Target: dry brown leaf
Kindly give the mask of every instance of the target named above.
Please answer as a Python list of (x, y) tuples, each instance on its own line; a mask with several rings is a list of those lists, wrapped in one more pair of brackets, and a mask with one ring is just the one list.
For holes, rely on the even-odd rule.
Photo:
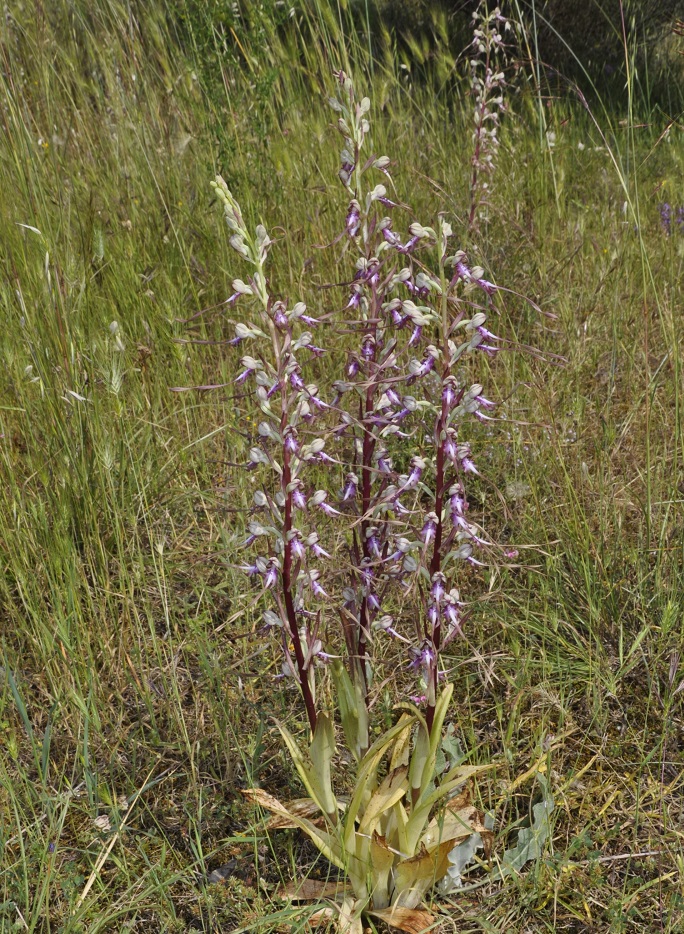
[(332, 920), (337, 916), (337, 911), (332, 908), (326, 907), (315, 912), (310, 916), (307, 922), (308, 926), (315, 928), (327, 923)]
[(457, 794), (446, 802), (445, 811), (458, 811), (472, 804), (471, 791), (471, 785), (468, 784)]
[[(320, 809), (316, 803), (310, 798), (303, 798), (290, 801), (283, 804), (284, 809), (291, 814), (301, 817), (311, 819), (319, 818), (324, 824), (324, 819), (320, 814)], [(275, 815), (268, 820), (266, 827), (270, 830), (283, 829), (296, 829), (299, 825), (294, 821), (282, 815)], [(314, 824), (318, 825), (316, 820), (313, 820)]]
[(312, 901), (322, 899), (336, 899), (348, 893), (348, 888), (343, 882), (326, 882), (309, 879), (304, 879), (298, 882), (289, 883), (279, 888), (277, 894), (279, 898), (292, 901)]
[(434, 924), (436, 918), (429, 911), (396, 907), (375, 911), (367, 911), (368, 914), (383, 921), (389, 925), (409, 934), (422, 934)]

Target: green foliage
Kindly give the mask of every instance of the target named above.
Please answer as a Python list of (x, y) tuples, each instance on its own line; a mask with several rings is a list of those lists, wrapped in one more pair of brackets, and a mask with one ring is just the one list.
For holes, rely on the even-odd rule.
[[(289, 806), (258, 789), (246, 792), (251, 799), (276, 815), (280, 827), (283, 819), (301, 829), (329, 861), (347, 873), (354, 899), (343, 901), (339, 911), (350, 910), (356, 916), (365, 911), (414, 910), (419, 906), (428, 890), (448, 872), (448, 857), (453, 848), (474, 834), (491, 838), (482, 821), (484, 816), (465, 798), (453, 797), (469, 778), (489, 768), (458, 764), (441, 776), (436, 771), (437, 751), (442, 741), (442, 728), (454, 688), (449, 684), (439, 696), (431, 732), (427, 730), (423, 717), (415, 707), (375, 741), (359, 762), (349, 801), (336, 799), (331, 782), (331, 764), (335, 749), (331, 720), (324, 714), (319, 715), (308, 757), (303, 754), (291, 733), (280, 723), (279, 730), (314, 807), (310, 813), (321, 813), (326, 819), (325, 830), (301, 815), (302, 799)], [(379, 773), (384, 761), (386, 773), (382, 779)]]

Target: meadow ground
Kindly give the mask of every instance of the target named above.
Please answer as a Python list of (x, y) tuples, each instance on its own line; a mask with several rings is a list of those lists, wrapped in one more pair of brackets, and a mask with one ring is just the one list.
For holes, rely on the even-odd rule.
[[(295, 691), (275, 678), (281, 662), (270, 642), (243, 636), (253, 628), (249, 584), (230, 568), (244, 526), (249, 480), (231, 467), (249, 448), (250, 410), (223, 391), (174, 393), (171, 387), (230, 382), (237, 363), (219, 314), (190, 329), (184, 320), (226, 298), (235, 269), (208, 182), (220, 168), (250, 217), (283, 234), (273, 253), (281, 290), (329, 312), (336, 309), (340, 248), (314, 249), (337, 235), (347, 206), (335, 176), (338, 148), (324, 94), (340, 38), (334, 19), (323, 17), (304, 49), (288, 31), (205, 39), (185, 9), (145, 3), (136, 14), (117, 0), (53, 4), (27, 18), (24, 4), (11, 2), (0, 27), (0, 264), (0, 465), (0, 931), (206, 931), (303, 929), (303, 914), (277, 899), (278, 885), (296, 875), (326, 873), (324, 863), (293, 832), (270, 836), (238, 791), (253, 782), (274, 791), (298, 784), (271, 724), (273, 714), (304, 730)], [(493, 538), (519, 551), (517, 565), (471, 575), (466, 638), (450, 646), (447, 661), (456, 688), (453, 721), (462, 746), (496, 767), (477, 785), (482, 804), (496, 815), (497, 850), (529, 809), (535, 768), (545, 771), (554, 793), (553, 833), (542, 857), (505, 886), (474, 870), (470, 889), (441, 903), (443, 931), (681, 931), (684, 924), (683, 778), (684, 476), (681, 395), (683, 227), (662, 228), (659, 206), (679, 203), (684, 166), (682, 128), (655, 108), (640, 116), (627, 104), (587, 111), (573, 95), (555, 96), (521, 76), (507, 120), (486, 219), (467, 247), (492, 279), (512, 290), (500, 303), (498, 330), (514, 343), (481, 373), (507, 420), (472, 437), (484, 474), (471, 488), (477, 518)], [(449, 211), (457, 231), (467, 210), (471, 108), (446, 45), (422, 83), (389, 52), (371, 71), (363, 48), (349, 43), (371, 97), (375, 148), (393, 157), (396, 188), (422, 214)], [(389, 722), (398, 692), (399, 660), (388, 650), (375, 703)]]

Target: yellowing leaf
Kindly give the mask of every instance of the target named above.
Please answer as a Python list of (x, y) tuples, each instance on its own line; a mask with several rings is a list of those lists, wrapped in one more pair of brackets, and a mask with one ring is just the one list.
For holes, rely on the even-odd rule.
[(396, 866), (394, 880), (394, 891), (392, 899), (394, 905), (407, 908), (416, 908), (421, 902), (428, 889), (445, 874), (448, 867), (448, 855), (453, 845), (452, 840), (441, 843), (430, 852), (423, 846), (415, 857), (403, 860)]
[(359, 825), (359, 833), (366, 834), (370, 833), (375, 822), (384, 814), (390, 810), (399, 801), (403, 798), (408, 788), (408, 771), (406, 767), (401, 767), (388, 774), (372, 796)]
[(374, 831), (371, 838), (369, 852), (372, 881), (371, 886), (371, 896), (373, 904), (377, 909), (386, 908), (389, 904), (389, 896), (390, 874), (397, 855), (389, 848), (385, 839)]
[(402, 713), (399, 723), (405, 723), (405, 729), (397, 738), (392, 749), (392, 753), (389, 766), (390, 772), (402, 766), (408, 766), (410, 749), (411, 728), (414, 721), (413, 717), (406, 713)]
[(369, 915), (383, 921), (387, 924), (409, 934), (424, 934), (435, 923), (435, 917), (429, 911), (397, 907), (380, 910), (367, 911)]

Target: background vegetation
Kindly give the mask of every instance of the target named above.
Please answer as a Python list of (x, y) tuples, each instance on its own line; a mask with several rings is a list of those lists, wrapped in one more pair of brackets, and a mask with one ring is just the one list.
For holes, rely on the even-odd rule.
[[(295, 834), (271, 840), (238, 791), (249, 782), (280, 789), (290, 781), (268, 718), (275, 713), (300, 729), (296, 693), (277, 680), (278, 654), (252, 638), (248, 585), (229, 568), (243, 527), (247, 481), (230, 468), (249, 446), (249, 414), (229, 392), (173, 393), (170, 388), (230, 381), (235, 364), (219, 314), (190, 331), (184, 320), (227, 297), (230, 279), (224, 228), (212, 207), (208, 181), (219, 168), (252, 218), (284, 232), (275, 254), (282, 290), (326, 310), (335, 309), (339, 253), (313, 247), (332, 241), (345, 214), (325, 93), (343, 50), (372, 97), (375, 147), (396, 159), (395, 182), (419, 212), (439, 206), (462, 223), (467, 210), (471, 122), (461, 30), (448, 4), (418, 10), (415, 30), (366, 4), (250, 2), (59, 0), (43, 5), (11, 0), (0, 24), (0, 316), (0, 866), (0, 931), (169, 931), (300, 928), (304, 920), (276, 897), (281, 880), (327, 870)], [(483, 527), (520, 552), (518, 566), (473, 577), (467, 638), (449, 648), (458, 740), (496, 768), (478, 790), (485, 807), (497, 807), (497, 847), (529, 812), (532, 766), (547, 770), (556, 798), (554, 837), (544, 858), (514, 884), (475, 888), (446, 903), (445, 931), (681, 931), (684, 913), (682, 822), (683, 585), (682, 278), (684, 231), (676, 222), (684, 160), (675, 78), (683, 42), (664, 19), (659, 49), (641, 41), (637, 17), (627, 17), (624, 36), (610, 4), (605, 17), (617, 39), (619, 86), (601, 85), (588, 103), (537, 62), (531, 6), (512, 5), (527, 29), (486, 220), (467, 248), (496, 281), (540, 304), (544, 316), (509, 294), (498, 330), (517, 344), (484, 374), (508, 421), (473, 440), (487, 473), (473, 492)], [(375, 704), (392, 717), (394, 663), (390, 656)], [(594, 62), (580, 56), (582, 81), (597, 78)], [(660, 222), (663, 202), (674, 208), (670, 236)], [(535, 10), (552, 22), (552, 3)]]

